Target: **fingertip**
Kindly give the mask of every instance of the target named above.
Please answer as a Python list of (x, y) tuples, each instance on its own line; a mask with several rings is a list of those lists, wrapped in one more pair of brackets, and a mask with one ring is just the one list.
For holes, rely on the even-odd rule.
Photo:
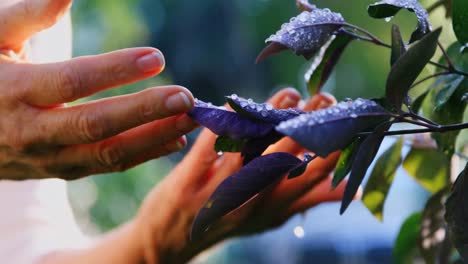
[(139, 56), (136, 61), (136, 65), (139, 69), (141, 71), (146, 74), (150, 74), (155, 75), (160, 73), (164, 70), (165, 66), (165, 60), (164, 56), (161, 51), (157, 50), (158, 49), (153, 49), (152, 51)]

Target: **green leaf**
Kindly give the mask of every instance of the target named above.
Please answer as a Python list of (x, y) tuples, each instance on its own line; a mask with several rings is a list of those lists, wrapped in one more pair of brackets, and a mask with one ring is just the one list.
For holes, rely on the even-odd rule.
[(419, 212), (417, 212), (408, 217), (403, 223), (401, 227), (395, 243), (394, 245), (393, 252), (395, 263), (404, 264), (408, 263), (409, 264), (414, 263), (414, 256), (417, 255), (417, 242), (420, 231), (420, 227), (422, 214)]
[[(447, 53), (455, 67), (466, 72), (467, 70), (468, 72), (468, 53), (466, 48), (462, 47), (462, 46), (459, 42), (455, 42), (451, 44), (447, 50)], [(444, 63), (445, 59), (443, 56), (440, 60), (440, 63)]]
[[(468, 129), (463, 129), (465, 130), (460, 131), (459, 135), (458, 135), (456, 140), (455, 147), (456, 151), (464, 154), (467, 155), (468, 147)], [(468, 122), (468, 107), (466, 107), (464, 113), (463, 121), (464, 123)]]
[[(462, 122), (464, 109), (465, 111), (466, 103), (462, 99), (463, 95), (468, 91), (468, 78), (464, 78), (461, 82), (458, 75), (448, 75), (437, 78), (436, 80), (430, 88), (429, 92), (422, 105), (422, 112), (424, 116), (442, 125), (454, 124)], [(436, 140), (439, 148), (448, 156), (452, 156), (455, 150), (455, 141), (460, 131), (457, 130), (444, 133), (432, 133), (432, 137)]]
[(453, 0), (453, 7), (452, 11), (453, 21), (453, 29), (458, 40), (462, 45), (468, 44), (468, 1), (464, 0)]
[(464, 169), (457, 178), (452, 188), (452, 191), (446, 201), (445, 206), (446, 210), (445, 217), (450, 235), (451, 239), (462, 257), (467, 261), (468, 259), (468, 195), (468, 162)]
[(396, 142), (379, 157), (364, 190), (362, 200), (364, 204), (375, 217), (381, 221), (383, 220), (383, 209), (385, 200), (394, 178), (397, 169), (402, 163), (401, 153), (403, 145), (403, 137), (400, 137), (398, 141)]
[(450, 172), (450, 159), (443, 153), (435, 149), (414, 149), (413, 147), (406, 157), (403, 163), (404, 169), (418, 182), (426, 189), (434, 194), (439, 191), (449, 184)]
[(305, 79), (309, 93), (312, 96), (319, 92), (328, 79), (342, 54), (344, 50), (351, 41), (355, 39), (354, 37), (346, 33), (342, 33), (337, 35), (332, 35), (329, 41), (322, 47), (315, 57), (309, 69), (305, 75)]
[(215, 151), (232, 152), (241, 152), (245, 145), (245, 140), (240, 140), (231, 138), (227, 136), (218, 136), (215, 143)]
[(431, 197), (426, 204), (422, 215), (421, 228), (418, 241), (419, 247), (426, 264), (445, 263), (450, 263), (449, 261), (451, 250), (446, 250), (446, 247), (453, 248), (453, 246), (447, 236), (447, 229), (444, 217), (445, 211), (444, 202), (448, 193), (449, 189), (446, 187)]
[(390, 71), (386, 85), (386, 96), (391, 104), (397, 109), (401, 109), (402, 104), (411, 86), (434, 54), (437, 47), (438, 38), (441, 32), (441, 28), (440, 28), (424, 36), (419, 42), (415, 44), (395, 62)]
[(427, 89), (427, 90), (417, 97), (413, 102), (411, 106), (412, 110), (416, 113), (418, 113), (420, 109), (421, 108), (424, 101), (429, 92), (429, 89)]
[(342, 151), (335, 170), (332, 182), (332, 188), (336, 188), (349, 173), (351, 170), (355, 157), (361, 143), (362, 143), (362, 139), (358, 138)]
[(340, 214), (343, 214), (353, 199), (359, 187), (365, 176), (368, 169), (375, 157), (379, 149), (384, 137), (383, 134), (386, 131), (391, 128), (391, 124), (385, 123), (381, 123), (373, 132), (373, 133), (366, 137), (360, 145), (356, 155), (355, 161), (353, 163), (350, 176), (343, 195), (342, 202), (340, 210)]
[(406, 51), (406, 47), (403, 41), (400, 30), (398, 26), (394, 24), (392, 24), (391, 39), (392, 39), (391, 60), (391, 65), (393, 65)]

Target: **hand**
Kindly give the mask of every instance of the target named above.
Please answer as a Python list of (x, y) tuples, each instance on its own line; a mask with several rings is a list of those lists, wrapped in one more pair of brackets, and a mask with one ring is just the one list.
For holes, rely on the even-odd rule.
[(181, 149), (186, 145), (185, 134), (195, 128), (196, 124), (184, 114), (193, 107), (193, 97), (187, 89), (177, 86), (171, 86), (151, 88), (138, 93), (99, 100), (68, 107), (64, 104), (109, 88), (133, 82), (157, 75), (164, 69), (165, 62), (161, 52), (152, 48), (136, 48), (123, 50), (101, 55), (78, 58), (63, 62), (46, 64), (33, 64), (26, 61), (26, 42), (31, 35), (54, 24), (70, 8), (71, 0), (12, 0), (0, 2), (0, 179), (20, 180), (33, 178), (37, 179), (55, 177), (66, 179), (74, 179), (92, 174), (124, 170), (150, 159), (156, 158)]
[[(228, 237), (251, 234), (280, 226), (290, 217), (322, 202), (340, 200), (344, 190), (344, 183), (330, 192), (331, 180), (329, 176), (335, 165), (340, 153), (334, 153), (325, 159), (318, 158), (310, 163), (305, 173), (300, 177), (289, 180), (285, 179), (271, 187), (243, 206), (232, 213), (226, 216), (209, 230), (201, 241), (189, 241), (189, 234), (192, 222), (197, 212), (201, 208), (218, 185), (241, 167), (241, 158), (239, 154), (231, 153), (225, 153), (220, 157), (213, 149), (216, 136), (205, 128), (190, 151), (165, 180), (158, 185), (149, 195), (142, 206), (139, 214), (133, 223), (137, 233), (138, 240), (142, 241), (142, 245), (147, 263), (183, 263), (210, 246)], [(290, 88), (280, 91), (268, 101), (278, 108), (295, 107), (300, 99), (299, 94)], [(305, 150), (289, 138), (285, 138), (269, 148), (266, 152), (288, 152), (295, 155), (301, 156)], [(317, 95), (306, 103), (305, 110), (314, 110), (328, 106), (334, 103), (334, 99), (324, 95)]]

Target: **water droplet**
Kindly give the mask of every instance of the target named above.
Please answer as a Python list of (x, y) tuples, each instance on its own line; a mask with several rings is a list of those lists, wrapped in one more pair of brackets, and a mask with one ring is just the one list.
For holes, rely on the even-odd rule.
[(236, 94), (232, 94), (231, 97), (231, 99), (235, 100), (238, 99), (238, 95)]
[(253, 104), (253, 100), (250, 98), (247, 100), (248, 104)]
[(266, 110), (270, 111), (273, 110), (273, 106), (271, 104), (267, 103), (266, 106)]
[(218, 156), (222, 156), (224, 153), (221, 151), (220, 150), (217, 154)]
[(351, 116), (349, 117), (353, 118), (357, 118), (359, 116), (355, 113), (353, 113), (349, 115)]
[(298, 225), (298, 226), (295, 227), (293, 231), (294, 235), (299, 239), (300, 239), (304, 238), (305, 234), (305, 230), (304, 230), (303, 226)]
[(385, 22), (390, 22), (392, 20), (393, 16), (389, 17), (387, 17), (383, 20), (385, 20)]

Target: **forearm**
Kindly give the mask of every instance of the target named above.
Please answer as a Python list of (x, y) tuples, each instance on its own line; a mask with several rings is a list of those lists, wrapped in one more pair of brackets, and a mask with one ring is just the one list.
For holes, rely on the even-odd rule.
[(76, 263), (99, 264), (103, 263), (124, 264), (143, 263), (143, 251), (141, 245), (141, 240), (138, 236), (138, 232), (135, 232), (133, 223), (129, 223), (109, 233), (98, 239), (86, 248), (80, 249), (66, 249), (54, 251), (47, 254), (37, 261), (37, 264), (64, 264), (62, 263), (72, 264)]

